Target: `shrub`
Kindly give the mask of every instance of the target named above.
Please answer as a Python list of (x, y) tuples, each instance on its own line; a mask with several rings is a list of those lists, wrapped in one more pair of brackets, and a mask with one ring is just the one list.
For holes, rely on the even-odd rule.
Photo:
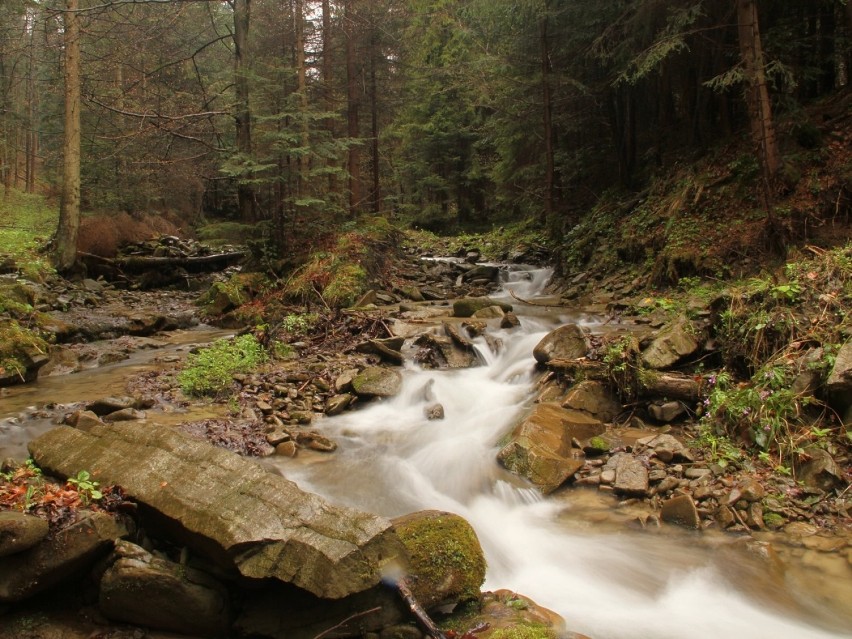
[(218, 340), (208, 347), (188, 357), (185, 367), (178, 376), (178, 381), (184, 393), (188, 395), (221, 395), (230, 387), (234, 374), (248, 372), (256, 368), (266, 360), (266, 355), (261, 345), (253, 335), (247, 334), (231, 339)]

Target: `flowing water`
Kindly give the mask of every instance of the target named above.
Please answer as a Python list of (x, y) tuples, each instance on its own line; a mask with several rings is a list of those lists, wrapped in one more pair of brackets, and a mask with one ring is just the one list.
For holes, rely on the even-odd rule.
[[(601, 327), (595, 318), (567, 314), (543, 314), (541, 307), (516, 309), (522, 314), (522, 332), (496, 332), (506, 348), (494, 356), (483, 341), (477, 345), (485, 366), (452, 372), (406, 368), (400, 396), (321, 422), (323, 431), (336, 438), (340, 446), (335, 456), (312, 456), (277, 462), (282, 473), (306, 489), (323, 494), (332, 500), (392, 517), (421, 509), (440, 509), (463, 515), (476, 529), (488, 560), (487, 589), (508, 588), (562, 614), (571, 629), (598, 639), (672, 638), (810, 639), (851, 636), (850, 583), (832, 584), (826, 595), (817, 586), (827, 575), (780, 574), (729, 535), (710, 535), (677, 531), (636, 531), (623, 524), (614, 526), (593, 504), (607, 498), (587, 489), (569, 490), (545, 499), (501, 469), (494, 460), (500, 441), (532, 398), (534, 346), (555, 323), (572, 321), (586, 325), (593, 333)], [(514, 302), (534, 296), (548, 276), (546, 270), (517, 274), (510, 284)], [(445, 407), (445, 420), (427, 421), (423, 408), (434, 400)]]

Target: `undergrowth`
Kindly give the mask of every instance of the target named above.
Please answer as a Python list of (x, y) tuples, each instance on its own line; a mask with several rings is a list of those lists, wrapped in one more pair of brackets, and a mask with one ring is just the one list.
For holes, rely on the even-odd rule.
[(205, 395), (222, 396), (231, 386), (234, 374), (251, 372), (266, 361), (266, 354), (255, 336), (250, 333), (231, 339), (218, 340), (210, 346), (190, 355), (183, 369), (178, 376), (178, 381), (184, 393), (188, 395), (201, 396)]

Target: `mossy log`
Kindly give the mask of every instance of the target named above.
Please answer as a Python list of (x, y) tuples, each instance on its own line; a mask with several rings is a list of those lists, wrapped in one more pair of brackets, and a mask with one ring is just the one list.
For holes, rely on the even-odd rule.
[(239, 251), (200, 256), (134, 256), (107, 258), (84, 253), (79, 254), (83, 260), (93, 260), (129, 273), (138, 273), (160, 269), (164, 267), (181, 267), (192, 272), (199, 272), (223, 269), (245, 257), (245, 252)]
[(640, 375), (640, 396), (645, 398), (652, 397), (666, 398), (672, 400), (679, 400), (689, 402), (697, 402), (700, 396), (701, 378), (674, 372), (650, 372)]
[(544, 367), (557, 373), (570, 376), (576, 381), (587, 380), (591, 380), (605, 382), (609, 382), (609, 375), (606, 365), (602, 362), (582, 358), (578, 359), (571, 359), (555, 358), (547, 361)]

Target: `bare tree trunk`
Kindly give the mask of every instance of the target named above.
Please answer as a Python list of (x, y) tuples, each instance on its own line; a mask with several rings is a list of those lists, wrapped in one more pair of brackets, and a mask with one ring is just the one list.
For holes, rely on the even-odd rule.
[(549, 2), (545, 1), (544, 12), (540, 19), (540, 46), (542, 81), (543, 115), (546, 166), (545, 181), (545, 219), (551, 221), (555, 207), (555, 178), (554, 133), (552, 113), (552, 93), (550, 83), (551, 67), (548, 34), (548, 18)]
[(372, 212), (378, 214), (381, 208), (379, 138), (378, 115), (377, 59), (378, 44), (376, 40), (376, 34), (375, 25), (371, 25), (370, 62), (370, 88), (371, 110), (371, 159), (372, 187), (371, 198)]
[[(245, 162), (251, 158), (252, 150), (251, 119), (248, 70), (248, 42), (250, 23), (251, 0), (232, 0), (234, 19), (234, 64), (236, 103), (235, 121), (237, 150)], [(251, 177), (247, 172), (240, 176), (237, 190), (239, 215), (243, 221), (252, 222), (256, 220), (254, 188), (245, 181)]]
[(746, 99), (750, 119), (752, 139), (757, 151), (761, 162), (768, 203), (768, 192), (769, 184), (782, 164), (776, 140), (775, 130), (766, 80), (756, 4), (754, 0), (737, 0), (739, 40), (740, 51), (747, 78)]
[(79, 0), (65, 0), (64, 24), (65, 96), (63, 150), (63, 182), (61, 194), (59, 218), (54, 256), (54, 265), (60, 272), (69, 270), (76, 262), (77, 242), (80, 220), (81, 119), (81, 70), (80, 49)]
[(354, 217), (359, 211), (362, 199), (361, 190), (360, 149), (357, 143), (360, 132), (359, 119), (360, 93), (356, 63), (356, 40), (357, 36), (356, 17), (353, 6), (357, 0), (346, 0), (345, 4), (346, 46), (347, 102), (347, 132), (350, 139), (350, 146), (348, 154), (349, 189), (349, 207), (350, 215)]
[(37, 164), (36, 159), (38, 151), (38, 96), (35, 79), (36, 71), (36, 49), (36, 15), (33, 11), (30, 32), (28, 51), (27, 113), (26, 162), (26, 191), (33, 194), (35, 190)]
[(307, 93), (304, 31), (303, 0), (295, 0), (294, 23), (297, 76), (297, 89), (299, 100), (300, 116), (301, 120), (299, 124), (302, 149), (298, 156), (298, 167), (296, 183), (296, 191), (297, 197), (303, 195), (308, 166), (309, 131), (308, 114), (308, 97)]

